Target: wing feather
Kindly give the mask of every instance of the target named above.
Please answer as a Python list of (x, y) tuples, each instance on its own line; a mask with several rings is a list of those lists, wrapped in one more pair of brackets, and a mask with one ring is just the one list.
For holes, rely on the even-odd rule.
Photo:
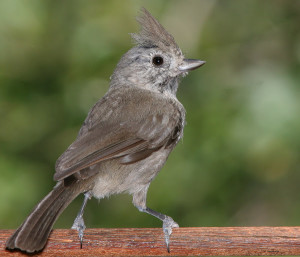
[[(177, 109), (171, 104), (164, 103), (159, 110), (157, 107), (159, 103), (153, 99), (150, 93), (140, 95), (136, 95), (139, 90), (135, 90), (127, 94), (127, 102), (119, 100), (117, 104), (115, 99), (123, 99), (118, 96), (118, 92), (112, 92), (100, 100), (93, 108), (89, 114), (82, 127), (77, 138), (61, 156), (56, 163), (56, 172), (53, 178), (58, 181), (88, 167), (108, 159), (119, 158), (121, 164), (130, 164), (146, 158), (162, 147), (167, 145), (174, 136), (174, 131), (173, 131), (180, 119), (180, 115)], [(139, 99), (144, 103), (141, 105), (134, 100)], [(114, 111), (107, 115), (112, 108)]]

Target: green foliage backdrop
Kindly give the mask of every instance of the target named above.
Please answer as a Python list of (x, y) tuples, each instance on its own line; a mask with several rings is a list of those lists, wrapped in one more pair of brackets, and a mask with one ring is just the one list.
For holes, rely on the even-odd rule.
[[(110, 76), (121, 55), (131, 47), (130, 33), (139, 30), (134, 18), (141, 6), (145, 7), (172, 33), (187, 57), (206, 60), (207, 64), (200, 69), (192, 72), (183, 81), (177, 96), (187, 109), (187, 124), (183, 141), (174, 151), (160, 174), (151, 185), (148, 196), (148, 206), (170, 215), (182, 226), (289, 225), (299, 225), (300, 209), (299, 193), (300, 173), (300, 4), (298, 0), (273, 0), (216, 1), (211, 0), (163, 1), (115, 1), (1, 0), (0, 6), (0, 228), (16, 228), (40, 199), (54, 187), (53, 177), (55, 161), (74, 139), (89, 109), (107, 90)], [(162, 226), (154, 218), (138, 212), (131, 204), (131, 196), (121, 195), (102, 200), (100, 204), (94, 199), (89, 202), (85, 214), (87, 227), (143, 227)], [(57, 222), (56, 227), (70, 228), (84, 197), (80, 196), (74, 201)]]

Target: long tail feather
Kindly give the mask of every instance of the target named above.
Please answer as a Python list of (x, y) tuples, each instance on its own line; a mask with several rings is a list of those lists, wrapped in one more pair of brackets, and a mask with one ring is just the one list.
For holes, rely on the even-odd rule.
[(76, 185), (71, 185), (66, 187), (63, 182), (59, 182), (55, 188), (36, 206), (32, 212), (23, 223), (8, 240), (6, 243), (6, 247), (9, 249), (18, 249), (30, 253), (42, 250), (44, 248), (52, 228), (55, 222), (59, 216), (63, 211), (81, 192), (80, 188)]

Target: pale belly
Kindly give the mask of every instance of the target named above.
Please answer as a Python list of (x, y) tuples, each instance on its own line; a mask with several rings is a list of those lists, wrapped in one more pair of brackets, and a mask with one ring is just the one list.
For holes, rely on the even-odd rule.
[(94, 167), (99, 169), (99, 172), (95, 179), (95, 185), (92, 190), (92, 194), (95, 198), (100, 199), (108, 196), (113, 194), (117, 194), (125, 192), (132, 194), (143, 190), (148, 187), (150, 183), (154, 178), (160, 170), (164, 164), (169, 154), (171, 149), (164, 149), (153, 153), (153, 154), (145, 159), (132, 164), (121, 164), (116, 160), (112, 160), (101, 163), (98, 167)]

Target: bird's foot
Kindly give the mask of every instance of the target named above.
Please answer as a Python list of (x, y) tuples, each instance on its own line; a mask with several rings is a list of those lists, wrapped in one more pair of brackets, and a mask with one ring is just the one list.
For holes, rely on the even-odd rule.
[(80, 248), (82, 248), (83, 239), (84, 233), (85, 228), (86, 228), (82, 215), (78, 215), (74, 221), (74, 222), (71, 228), (74, 229), (76, 229), (78, 231), (78, 235), (80, 240)]
[(170, 236), (172, 233), (172, 228), (177, 228), (180, 226), (170, 217), (168, 216), (167, 215), (163, 221), (163, 229), (165, 237), (165, 241), (168, 253), (169, 252), (170, 252), (169, 244), (170, 242)]

